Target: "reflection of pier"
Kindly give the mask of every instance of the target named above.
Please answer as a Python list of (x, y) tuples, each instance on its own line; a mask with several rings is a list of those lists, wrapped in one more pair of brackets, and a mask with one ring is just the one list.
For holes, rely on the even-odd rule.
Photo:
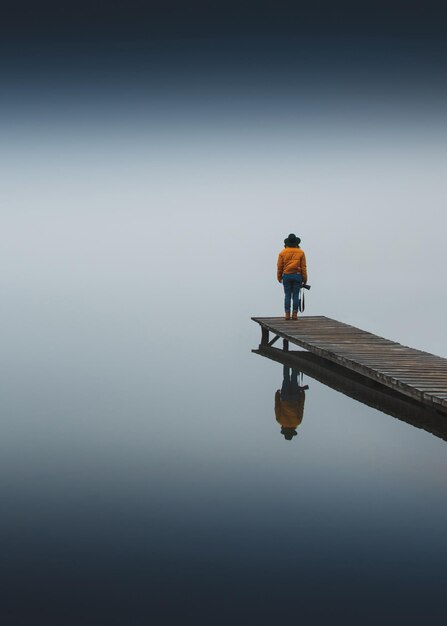
[(425, 430), (440, 438), (447, 440), (447, 417), (436, 410), (395, 392), (380, 384), (336, 364), (305, 351), (286, 351), (266, 345), (260, 345), (258, 350), (253, 350), (253, 352), (269, 358), (285, 365), (293, 366), (308, 376), (354, 399), (414, 426)]
[[(383, 385), (428, 406), (447, 412), (447, 359), (399, 344), (354, 327), (323, 316), (304, 316), (295, 321), (286, 321), (282, 318), (251, 318), (261, 325), (262, 332), (261, 347), (270, 347), (281, 337), (284, 341), (284, 349), (288, 350), (289, 342), (297, 345), (322, 358)], [(268, 339), (271, 331), (274, 335), (273, 340)]]

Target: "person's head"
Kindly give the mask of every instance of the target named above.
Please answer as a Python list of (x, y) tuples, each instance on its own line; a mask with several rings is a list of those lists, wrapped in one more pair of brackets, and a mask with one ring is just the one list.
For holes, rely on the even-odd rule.
[(293, 437), (297, 435), (297, 431), (292, 427), (284, 427), (284, 425), (281, 429), (281, 433), (287, 441), (288, 440), (292, 440)]
[(301, 239), (295, 235), (296, 234), (290, 233), (287, 238), (284, 239), (284, 243), (285, 247), (298, 247), (300, 243)]

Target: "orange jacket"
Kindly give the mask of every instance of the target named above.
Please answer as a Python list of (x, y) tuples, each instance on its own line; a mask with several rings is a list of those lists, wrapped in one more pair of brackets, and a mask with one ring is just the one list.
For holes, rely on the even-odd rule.
[(303, 392), (300, 394), (298, 399), (294, 400), (281, 400), (280, 392), (276, 392), (275, 397), (275, 413), (276, 419), (282, 426), (295, 428), (301, 424), (303, 418), (305, 398), (305, 393)]
[(279, 253), (277, 265), (277, 275), (278, 281), (282, 281), (283, 274), (300, 273), (303, 279), (303, 282), (307, 283), (307, 271), (305, 253), (300, 247), (286, 247)]

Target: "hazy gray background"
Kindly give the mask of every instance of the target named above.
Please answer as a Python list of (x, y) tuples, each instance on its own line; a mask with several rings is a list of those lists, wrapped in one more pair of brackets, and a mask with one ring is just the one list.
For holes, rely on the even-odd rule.
[(135, 93), (117, 104), (111, 91), (100, 98), (93, 92), (74, 102), (57, 96), (53, 110), (7, 110), (2, 122), (1, 167), (2, 244), (1, 277), (6, 325), (12, 323), (8, 336), (12, 338), (20, 318), (23, 322), (22, 333), (40, 317), (54, 316), (60, 326), (75, 307), (79, 315), (100, 317), (103, 332), (121, 311), (133, 311), (142, 337), (149, 337), (151, 326), (162, 320), (182, 318), (171, 339), (181, 339), (181, 326), (218, 320), (219, 330), (236, 341), (249, 316), (281, 314), (281, 289), (275, 281), (276, 257), (288, 232), (298, 233), (307, 254), (312, 291), (308, 300), (308, 314), (327, 315), (426, 350), (446, 355), (444, 327), (445, 291), (443, 287), (446, 148), (446, 118), (430, 100), (419, 115), (411, 106), (418, 92), (391, 103), (369, 103), (367, 98), (346, 97), (337, 108), (334, 93), (313, 93), (316, 112), (299, 90), (276, 94), (269, 107), (254, 94), (239, 102), (233, 94), (227, 105), (205, 91), (204, 98), (173, 94), (155, 105), (148, 94)]

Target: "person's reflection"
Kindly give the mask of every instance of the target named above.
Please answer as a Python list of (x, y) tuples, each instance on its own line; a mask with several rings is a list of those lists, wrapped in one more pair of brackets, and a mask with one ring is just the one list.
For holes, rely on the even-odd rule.
[(296, 369), (284, 365), (283, 372), (283, 382), (281, 390), (278, 389), (275, 394), (275, 413), (277, 422), (281, 425), (281, 433), (286, 440), (290, 440), (297, 435), (297, 427), (301, 424), (303, 417), (305, 398), (305, 391), (308, 387), (299, 384), (298, 379), (301, 373)]

